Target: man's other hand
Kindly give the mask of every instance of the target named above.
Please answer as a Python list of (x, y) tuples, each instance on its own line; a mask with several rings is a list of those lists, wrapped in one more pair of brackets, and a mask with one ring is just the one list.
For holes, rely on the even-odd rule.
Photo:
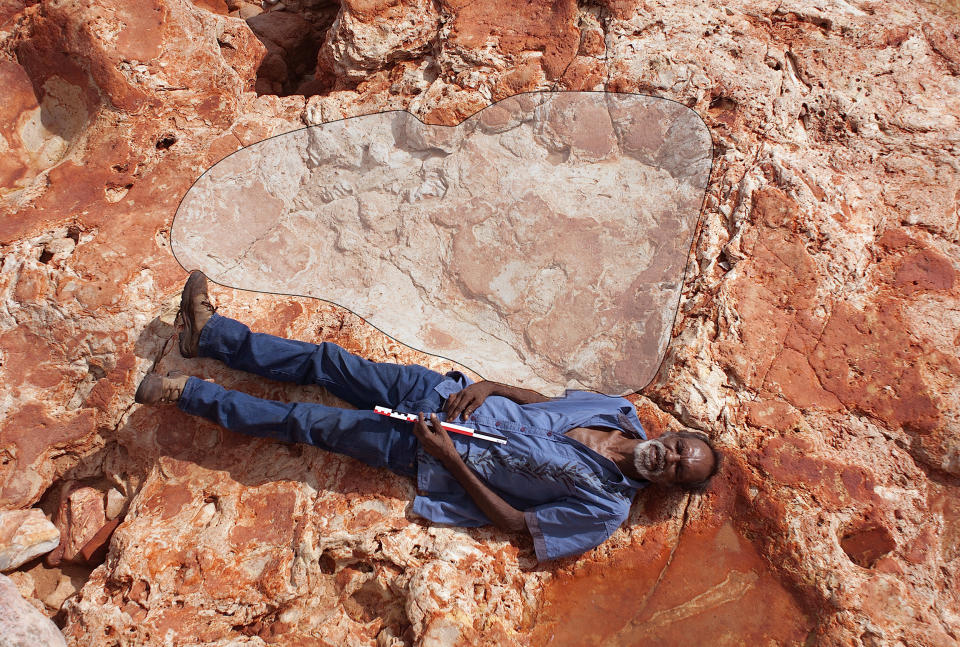
[(449, 421), (455, 421), (462, 413), (462, 419), (467, 420), (472, 413), (481, 405), (488, 396), (495, 394), (500, 384), (486, 380), (469, 385), (448, 397), (444, 406), (444, 411)]
[(435, 414), (430, 414), (431, 426), (427, 426), (422, 411), (414, 425), (414, 433), (423, 447), (428, 453), (444, 463), (454, 457), (459, 459), (459, 455), (448, 433), (443, 427)]

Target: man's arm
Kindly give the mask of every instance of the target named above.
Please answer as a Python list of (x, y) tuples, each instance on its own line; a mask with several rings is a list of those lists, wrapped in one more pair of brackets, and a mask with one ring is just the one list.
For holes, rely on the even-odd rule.
[(470, 385), (448, 397), (444, 409), (448, 420), (454, 420), (462, 414), (464, 420), (468, 419), (471, 414), (481, 405), (486, 398), (492, 395), (505, 397), (519, 404), (530, 404), (548, 401), (550, 398), (532, 390), (484, 380)]
[(508, 398), (520, 404), (527, 404), (544, 402), (551, 399), (536, 391), (531, 390), (499, 383), (493, 383), (497, 386), (495, 394)]
[(435, 414), (431, 414), (431, 427), (426, 426), (422, 412), (414, 426), (414, 433), (426, 451), (439, 460), (467, 492), (473, 501), (498, 528), (512, 532), (519, 532), (527, 530), (523, 512), (513, 507), (494, 492), (465, 464), (457, 452), (446, 430), (443, 429)]

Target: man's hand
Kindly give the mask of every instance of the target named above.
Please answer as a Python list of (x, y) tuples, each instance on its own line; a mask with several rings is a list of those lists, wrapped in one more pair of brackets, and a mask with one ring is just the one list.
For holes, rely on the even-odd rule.
[(449, 421), (456, 420), (462, 413), (462, 419), (467, 420), (472, 413), (481, 405), (488, 396), (496, 394), (499, 383), (487, 381), (482, 381), (469, 385), (448, 397), (444, 406), (444, 411)]
[(438, 459), (464, 489), (474, 502), (495, 525), (504, 530), (515, 532), (521, 532), (527, 529), (523, 512), (513, 507), (494, 492), (468, 467), (456, 450), (451, 439), (435, 414), (430, 415), (431, 427), (427, 426), (422, 412), (414, 424), (414, 434), (427, 452)]
[(459, 455), (448, 433), (443, 427), (435, 414), (430, 414), (431, 427), (427, 426), (422, 411), (414, 425), (414, 433), (422, 446), (428, 453), (444, 463), (454, 457), (459, 459)]

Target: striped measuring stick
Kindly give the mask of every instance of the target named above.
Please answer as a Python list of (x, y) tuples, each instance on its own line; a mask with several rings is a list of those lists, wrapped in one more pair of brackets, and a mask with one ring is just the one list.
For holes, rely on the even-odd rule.
[[(480, 439), (502, 444), (507, 442), (506, 438), (476, 431), (472, 428), (451, 423), (441, 421), (441, 426), (448, 431)], [(414, 422), (418, 421), (418, 416), (413, 414), (397, 412), (389, 408), (380, 406), (375, 406), (374, 411), (379, 414), (393, 418), (410, 422)]]

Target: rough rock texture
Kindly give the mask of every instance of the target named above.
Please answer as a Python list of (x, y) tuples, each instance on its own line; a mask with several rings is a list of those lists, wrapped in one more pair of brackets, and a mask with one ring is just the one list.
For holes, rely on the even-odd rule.
[(10, 510), (0, 513), (0, 571), (8, 571), (18, 567), (37, 556), (45, 554), (57, 546), (60, 541), (60, 532), (43, 514), (41, 510), (32, 508), (25, 510)]
[(567, 389), (588, 389), (617, 396), (632, 393), (653, 378), (666, 350), (679, 300), (685, 262), (702, 204), (711, 162), (711, 138), (700, 117), (679, 103), (635, 94), (591, 92), (524, 93), (489, 106), (456, 127), (425, 125), (405, 111), (359, 116), (274, 137), (228, 156), (197, 180), (180, 204), (171, 231), (171, 247), (179, 262), (228, 287), (317, 297), (345, 307), (403, 344), (459, 362), (492, 380), (511, 383), (555, 397)]
[[(258, 69), (268, 49), (242, 19), (179, 0), (0, 3), (0, 73), (3, 77), (0, 357), (0, 506), (54, 512), (54, 483), (71, 480), (109, 493), (125, 512), (104, 560), (58, 615), (69, 644), (376, 644), (582, 644), (581, 635), (599, 643), (727, 644), (955, 645), (960, 624), (960, 362), (960, 218), (959, 22), (955, 3), (849, 1), (717, 3), (619, 1), (343, 3), (318, 49), (312, 97), (256, 94)], [(412, 484), (306, 447), (281, 446), (228, 434), (168, 410), (131, 406), (135, 384), (150, 367), (186, 369), (253, 393), (280, 398), (328, 398), (327, 394), (260, 383), (207, 362), (182, 361), (171, 343), (173, 306), (185, 275), (169, 251), (169, 228), (179, 200), (204, 170), (241, 146), (312, 123), (404, 108), (428, 123), (455, 124), (495, 100), (537, 88), (642, 92), (679, 101), (701, 114), (714, 135), (715, 159), (699, 233), (690, 253), (672, 342), (656, 379), (634, 398), (651, 435), (682, 424), (703, 429), (729, 450), (721, 478), (703, 498), (647, 489), (626, 527), (581, 559), (535, 568), (530, 543), (495, 531), (426, 527), (404, 515)], [(442, 370), (452, 365), (411, 351), (338, 309), (314, 301), (217, 290), (220, 308), (261, 330), (314, 340), (333, 339), (376, 360), (421, 361)], [(11, 577), (49, 614), (70, 586), (70, 573), (33, 566)], [(757, 620), (760, 603), (778, 612)]]
[(64, 638), (54, 623), (34, 608), (21, 596), (12, 580), (4, 575), (0, 574), (0, 634), (0, 647), (57, 647), (66, 645)]
[(59, 545), (43, 559), (48, 566), (58, 566), (62, 562), (85, 564), (92, 561), (98, 564), (103, 561), (103, 549), (112, 532), (119, 524), (119, 516), (125, 512), (126, 500), (116, 487), (105, 492), (102, 481), (100, 488), (67, 479), (60, 482), (45, 495), (45, 509), (51, 509), (53, 522), (60, 532)]

